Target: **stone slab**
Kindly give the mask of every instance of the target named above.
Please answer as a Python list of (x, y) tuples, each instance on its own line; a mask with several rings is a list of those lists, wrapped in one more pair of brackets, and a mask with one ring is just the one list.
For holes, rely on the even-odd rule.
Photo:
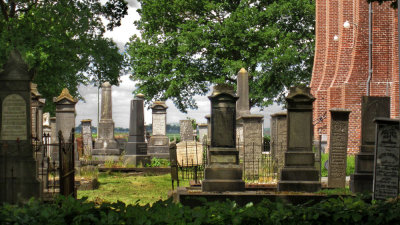
[(202, 143), (194, 141), (182, 141), (177, 144), (176, 143), (177, 151), (177, 161), (178, 165), (182, 167), (191, 166), (203, 165), (203, 147)]

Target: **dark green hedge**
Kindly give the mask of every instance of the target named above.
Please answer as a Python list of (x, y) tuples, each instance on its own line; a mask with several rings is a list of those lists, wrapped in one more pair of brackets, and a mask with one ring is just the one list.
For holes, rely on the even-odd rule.
[(172, 203), (170, 200), (157, 202), (152, 206), (126, 205), (122, 202), (97, 205), (91, 202), (60, 197), (55, 203), (44, 203), (34, 200), (23, 206), (3, 205), (0, 209), (0, 224), (94, 224), (98, 225), (103, 224), (297, 224), (400, 224), (400, 203), (398, 199), (386, 201), (380, 201), (366, 202), (360, 198), (333, 198), (311, 206), (302, 205), (296, 206), (280, 203), (274, 203), (266, 201), (256, 205), (249, 204), (244, 207), (238, 207), (234, 202), (214, 203), (208, 203), (201, 207), (191, 208)]

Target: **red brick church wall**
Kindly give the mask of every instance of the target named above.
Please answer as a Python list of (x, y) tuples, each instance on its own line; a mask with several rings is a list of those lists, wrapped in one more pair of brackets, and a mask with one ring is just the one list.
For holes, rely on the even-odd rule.
[[(316, 0), (316, 40), (315, 55), (311, 86), (312, 93), (317, 98), (314, 104), (314, 123), (318, 123), (314, 127), (315, 140), (321, 134), (326, 134), (329, 142), (330, 122), (330, 116), (329, 109), (336, 108), (345, 108), (351, 110), (349, 125), (349, 131), (348, 154), (354, 154), (359, 151), (361, 122), (361, 96), (366, 95), (366, 82), (368, 78), (368, 10), (368, 3), (364, 0)], [(389, 7), (390, 3), (379, 4), (373, 2), (373, 37), (372, 62), (373, 73), (370, 85), (370, 96), (391, 96), (391, 117), (398, 117), (399, 113), (398, 93), (399, 87), (398, 70), (397, 11)], [(344, 21), (349, 21), (350, 28), (343, 28)], [(327, 116), (322, 122), (318, 122), (323, 115)], [(339, 37), (337, 41), (333, 40), (335, 35)]]

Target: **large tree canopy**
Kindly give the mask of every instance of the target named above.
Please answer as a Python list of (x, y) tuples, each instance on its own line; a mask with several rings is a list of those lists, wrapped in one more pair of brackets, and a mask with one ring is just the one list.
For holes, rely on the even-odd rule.
[(311, 0), (271, 0), (265, 1), (249, 0), (140, 0), (141, 8), (137, 10), (141, 17), (135, 24), (141, 32), (141, 36), (132, 36), (128, 45), (132, 75), (132, 79), (138, 82), (138, 88), (135, 92), (144, 93), (148, 101), (152, 99), (171, 99), (180, 110), (184, 112), (189, 108), (197, 108), (193, 96), (206, 94), (211, 84), (224, 83), (236, 84), (236, 75), (242, 66), (250, 73), (250, 105), (267, 106), (275, 100), (282, 100), (287, 88), (298, 83), (308, 83), (311, 77), (314, 49), (315, 2)]
[(379, 2), (379, 4), (383, 4), (382, 3), (387, 1), (391, 2), (391, 7), (394, 7), (392, 8), (397, 9), (398, 2), (396, 1), (398, 0), (367, 0), (368, 3), (375, 2)]
[(59, 95), (63, 87), (67, 87), (73, 95), (78, 96), (77, 89), (78, 84), (98, 83), (106, 80), (117, 85), (124, 58), (118, 51), (116, 44), (111, 40), (103, 37), (106, 28), (101, 19), (107, 19), (107, 29), (112, 29), (120, 24), (122, 17), (127, 14), (127, 3), (122, 0), (112, 0), (103, 5), (97, 0), (0, 0), (0, 71), (12, 49), (18, 49), (27, 63), (35, 71), (34, 82), (38, 84), (38, 90), (47, 100), (45, 111), (53, 111), (52, 97)]

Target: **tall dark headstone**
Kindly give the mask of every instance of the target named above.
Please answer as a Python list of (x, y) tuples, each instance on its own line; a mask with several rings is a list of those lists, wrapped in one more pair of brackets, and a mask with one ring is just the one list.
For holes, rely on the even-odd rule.
[(235, 129), (236, 125), (236, 102), (238, 98), (234, 93), (232, 86), (222, 85), (215, 86), (212, 94), (209, 98), (211, 102), (211, 147), (208, 153), (208, 164), (205, 170), (205, 178), (202, 183), (202, 191), (215, 191), (219, 192), (228, 191), (244, 191), (245, 182), (242, 179), (242, 169), (239, 164), (239, 153), (236, 147), (236, 133)]
[(112, 117), (112, 90), (111, 85), (108, 81), (102, 84), (101, 107), (101, 117), (98, 126), (98, 136), (95, 142), (95, 146), (92, 152), (93, 156), (99, 159), (104, 160), (117, 160), (120, 154), (120, 150), (114, 136), (114, 123)]
[(289, 191), (312, 192), (320, 190), (321, 186), (319, 179), (319, 172), (315, 167), (315, 157), (312, 151), (313, 126), (312, 123), (312, 104), (315, 99), (311, 94), (309, 87), (291, 87), (289, 95), (286, 97), (287, 105), (287, 129), (288, 133), (287, 140), (287, 151), (285, 154), (285, 165), (281, 172), (280, 180), (278, 183), (278, 191)]
[(160, 158), (164, 158), (169, 159), (169, 139), (166, 135), (166, 125), (167, 117), (166, 119), (167, 108), (168, 108), (164, 101), (155, 101), (151, 107), (152, 109), (152, 135), (150, 138), (148, 145), (148, 154), (154, 157)]
[(345, 188), (346, 180), (347, 153), (348, 128), (349, 118), (350, 111), (342, 109), (330, 109), (331, 117), (331, 127), (330, 140), (329, 159), (328, 182), (328, 188)]
[(279, 178), (281, 170), (284, 166), (285, 160), (285, 154), (287, 147), (287, 112), (280, 112), (271, 115), (271, 124), (270, 122), (271, 139), (270, 144), (271, 148), (271, 155), (274, 161), (275, 165), (277, 169), (278, 176)]
[(375, 118), (376, 126), (376, 135), (374, 168), (373, 187), (373, 198), (383, 200), (389, 198), (396, 198), (399, 193), (399, 172), (400, 140), (399, 121), (398, 119), (380, 118)]
[(390, 97), (367, 96), (363, 96), (361, 106), (361, 141), (360, 152), (356, 155), (355, 160), (355, 172), (351, 175), (350, 180), (350, 187), (351, 191), (355, 193), (368, 192), (372, 192), (373, 184), (374, 153), (375, 141), (375, 125), (373, 121), (377, 117), (383, 117), (390, 118)]
[(31, 137), (31, 98), (30, 83), (32, 79), (33, 73), (28, 70), (28, 66), (23, 60), (18, 52), (14, 50), (11, 53), (10, 57), (0, 73), (0, 130), (0, 203), (8, 202), (9, 203), (25, 203), (32, 197), (39, 198), (41, 195), (41, 184), (37, 177), (37, 166), (33, 153)]
[(126, 163), (131, 164), (139, 165), (140, 163), (144, 165), (150, 161), (150, 159), (147, 155), (147, 144), (145, 138), (144, 112), (144, 94), (137, 94), (135, 98), (131, 100), (130, 117), (130, 125), (128, 141), (126, 145), (125, 154), (125, 159)]

